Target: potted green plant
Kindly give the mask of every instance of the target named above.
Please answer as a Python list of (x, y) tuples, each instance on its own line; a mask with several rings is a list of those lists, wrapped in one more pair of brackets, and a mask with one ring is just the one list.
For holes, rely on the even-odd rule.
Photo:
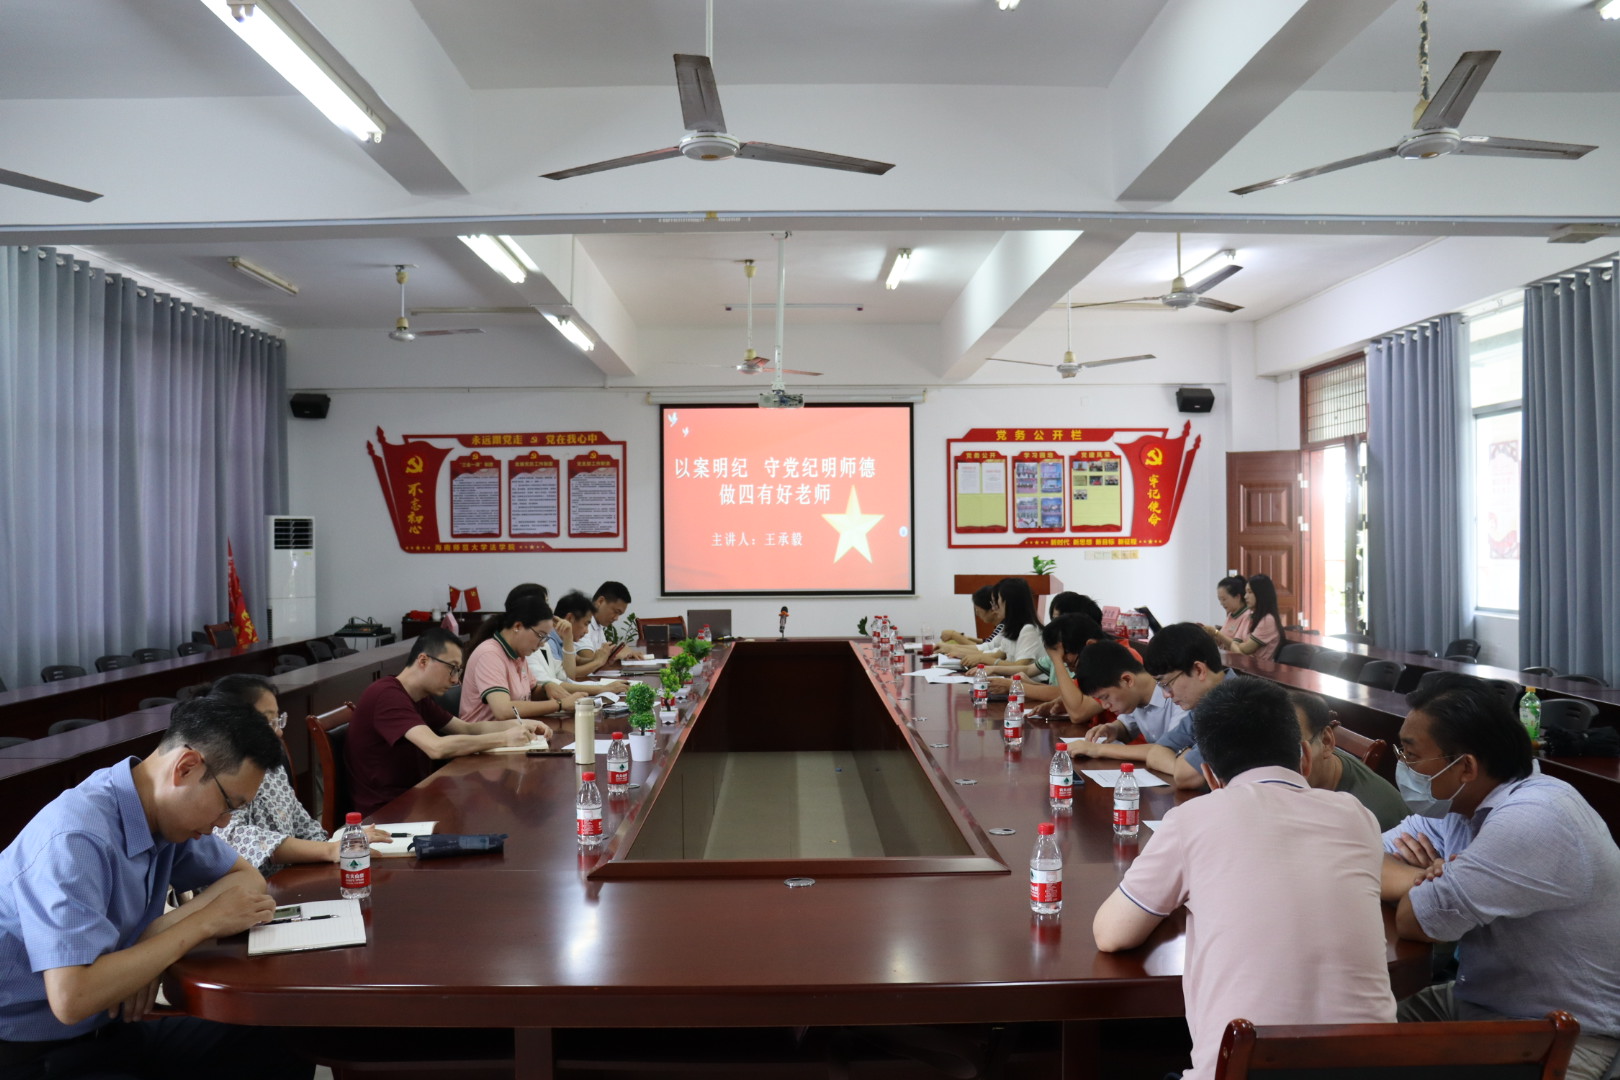
[(683, 669), (676, 667), (673, 661), (659, 672), (660, 683), (663, 691), (663, 698), (660, 718), (666, 723), (674, 721), (678, 716), (676, 705), (676, 695), (681, 690), (685, 677)]
[(632, 760), (646, 761), (651, 759), (654, 739), (653, 730), (657, 722), (653, 712), (656, 696), (652, 687), (644, 682), (635, 682), (629, 688), (625, 697), (629, 708), (629, 721), (633, 729), (629, 739)]
[(679, 681), (676, 696), (677, 701), (684, 701), (688, 691), (685, 686), (690, 680), (691, 672), (698, 662), (698, 656), (692, 647), (697, 643), (692, 639), (681, 642), (682, 652), (673, 658), (668, 667), (677, 674)]

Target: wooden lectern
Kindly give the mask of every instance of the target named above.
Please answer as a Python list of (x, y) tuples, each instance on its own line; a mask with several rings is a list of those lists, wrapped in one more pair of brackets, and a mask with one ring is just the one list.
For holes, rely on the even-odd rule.
[[(1018, 577), (1027, 582), (1036, 600), (1038, 616), (1046, 622), (1046, 602), (1049, 597), (1063, 591), (1065, 586), (1054, 575), (1018, 574), (987, 575), (979, 574), (959, 574), (954, 576), (954, 591), (956, 595), (970, 596), (979, 589), (988, 585), (992, 586), (1008, 577)], [(982, 641), (995, 626), (976, 620), (976, 634)]]

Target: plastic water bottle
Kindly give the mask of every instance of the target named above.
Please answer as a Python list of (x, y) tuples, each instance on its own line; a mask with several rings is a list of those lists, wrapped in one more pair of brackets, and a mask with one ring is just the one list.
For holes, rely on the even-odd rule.
[(1008, 701), (1014, 703), (1022, 709), (1025, 699), (1024, 685), (1020, 674), (1016, 673), (1011, 677)]
[(700, 632), (698, 640), (705, 642), (713, 642), (713, 637), (710, 624), (704, 624)]
[(1009, 701), (1004, 715), (1003, 726), (1004, 744), (1007, 749), (1020, 749), (1023, 744), (1024, 732), (1023, 711), (1021, 706)]
[(1030, 901), (1032, 910), (1038, 914), (1057, 914), (1062, 909), (1062, 856), (1054, 835), (1056, 826), (1050, 822), (1042, 822), (1037, 826), (1038, 836), (1030, 863)]
[(1126, 762), (1121, 765), (1119, 778), (1114, 789), (1114, 808), (1113, 812), (1114, 834), (1118, 837), (1136, 838), (1139, 832), (1140, 810), (1140, 799), (1138, 786), (1134, 773), (1134, 763)]
[(341, 872), (341, 897), (347, 899), (367, 899), (371, 892), (371, 855), (369, 842), (365, 831), (361, 824), (362, 816), (359, 812), (349, 812), (346, 816), (344, 829), (339, 841), (339, 861)]
[(1075, 777), (1073, 761), (1068, 751), (1067, 743), (1059, 742), (1050, 766), (1049, 775), (1049, 795), (1052, 807), (1056, 810), (1072, 808)]
[(905, 666), (905, 657), (903, 637), (897, 630), (891, 634), (890, 649), (892, 667), (897, 671), (903, 670)]
[(597, 785), (595, 772), (586, 771), (582, 774), (580, 786), (576, 801), (576, 832), (579, 845), (586, 848), (594, 848), (604, 840), (602, 813), (602, 797)]
[(975, 669), (973, 677), (971, 697), (974, 709), (983, 709), (987, 707), (989, 694), (988, 679), (984, 665), (980, 664)]
[(609, 794), (625, 794), (628, 790), (630, 767), (630, 757), (628, 744), (625, 740), (625, 734), (621, 732), (614, 732), (606, 756)]
[(1519, 702), (1519, 718), (1521, 722), (1532, 741), (1539, 740), (1541, 727), (1540, 721), (1541, 711), (1541, 703), (1535, 688), (1527, 687)]

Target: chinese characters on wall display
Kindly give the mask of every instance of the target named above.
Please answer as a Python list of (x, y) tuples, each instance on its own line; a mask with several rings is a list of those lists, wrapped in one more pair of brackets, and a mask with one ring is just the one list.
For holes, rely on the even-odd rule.
[[(670, 462), (672, 481), (705, 480), (718, 507), (819, 507), (848, 512), (848, 505), (834, 505), (834, 487), (847, 488), (852, 480), (876, 480), (878, 471), (875, 458), (867, 456), (768, 455), (761, 457), (674, 457)], [(731, 529), (713, 531), (709, 547), (803, 547), (803, 531), (779, 531), (763, 528), (752, 531)], [(856, 494), (853, 513), (861, 514)], [(845, 514), (828, 514), (824, 518), (842, 518)], [(858, 551), (862, 545), (852, 544), (850, 549)], [(769, 514), (759, 519), (768, 522)]]
[(598, 432), (565, 432), (429, 435), (404, 435), (400, 443), (391, 445), (380, 427), (375, 442), (367, 444), (400, 546), (410, 553), (464, 553), (626, 550), (624, 514), (626, 444)]
[(1187, 446), (1191, 423), (1172, 439), (1165, 428), (977, 428), (946, 442), (951, 490), (947, 509), (950, 547), (1156, 547), (1168, 542), (1201, 438)]

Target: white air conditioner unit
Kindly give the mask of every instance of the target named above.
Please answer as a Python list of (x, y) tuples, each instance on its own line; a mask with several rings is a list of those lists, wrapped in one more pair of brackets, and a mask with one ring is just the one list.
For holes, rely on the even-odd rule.
[(267, 640), (282, 639), (305, 639), (317, 636), (315, 534), (315, 521), (310, 517), (269, 516), (269, 564), (267, 590), (268, 626)]

